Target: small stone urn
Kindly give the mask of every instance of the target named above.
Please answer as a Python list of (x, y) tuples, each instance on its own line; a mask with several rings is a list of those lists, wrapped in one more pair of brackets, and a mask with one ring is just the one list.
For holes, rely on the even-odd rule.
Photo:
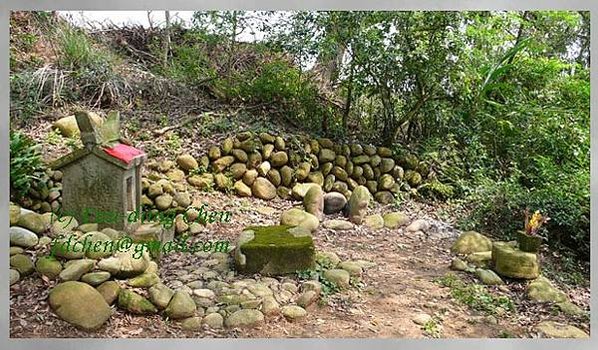
[(522, 251), (532, 253), (538, 253), (542, 242), (542, 237), (535, 235), (530, 235), (523, 231), (518, 231), (517, 236), (517, 240), (519, 245), (519, 249)]

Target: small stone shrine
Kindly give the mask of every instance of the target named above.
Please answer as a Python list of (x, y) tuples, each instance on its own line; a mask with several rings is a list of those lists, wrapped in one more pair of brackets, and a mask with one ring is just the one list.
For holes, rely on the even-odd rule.
[(120, 142), (119, 117), (118, 112), (111, 112), (102, 125), (96, 128), (93, 123), (88, 112), (80, 111), (75, 114), (84, 147), (73, 152), (55, 161), (52, 167), (63, 171), (63, 190), (62, 215), (70, 215), (76, 218), (79, 223), (98, 223), (99, 228), (109, 227), (120, 230), (133, 231), (139, 226), (138, 222), (128, 222), (128, 214), (136, 210), (141, 211), (141, 166), (146, 158), (146, 154), (138, 149)]

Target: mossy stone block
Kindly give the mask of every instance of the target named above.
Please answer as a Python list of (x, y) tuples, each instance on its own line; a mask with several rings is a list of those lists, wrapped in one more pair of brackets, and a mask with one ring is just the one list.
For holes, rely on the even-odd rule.
[(308, 230), (287, 225), (279, 225), (277, 226), (258, 226), (248, 227), (241, 233), (235, 254), (236, 267), (240, 272), (248, 274), (259, 273), (265, 275), (283, 275), (293, 273), (299, 270), (311, 269), (315, 263), (315, 250), (313, 240)]
[(538, 277), (540, 272), (538, 260), (536, 254), (524, 252), (505, 242), (495, 242), (492, 247), (492, 260), (494, 264), (494, 270), (502, 276), (514, 278), (529, 279), (534, 279)]

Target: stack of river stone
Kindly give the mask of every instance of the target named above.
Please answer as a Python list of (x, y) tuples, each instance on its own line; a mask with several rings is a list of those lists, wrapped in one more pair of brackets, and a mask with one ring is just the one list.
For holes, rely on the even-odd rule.
[[(408, 191), (421, 185), (430, 173), (429, 167), (412, 154), (396, 158), (390, 148), (356, 144), (338, 144), (327, 138), (313, 139), (292, 136), (286, 140), (282, 137), (264, 133), (243, 132), (226, 139), (219, 145), (212, 146), (198, 161), (188, 154), (181, 155), (177, 160), (179, 167), (188, 173), (187, 182), (200, 189), (213, 188), (220, 190), (233, 191), (240, 196), (253, 196), (261, 199), (268, 200), (278, 197), (285, 199), (291, 198), (296, 191), (295, 186), (302, 183), (317, 183), (327, 192), (339, 192), (349, 198), (353, 190), (360, 185), (365, 186), (377, 201), (384, 204), (392, 202), (395, 194), (401, 191)], [(200, 175), (198, 169), (203, 169), (204, 173)]]

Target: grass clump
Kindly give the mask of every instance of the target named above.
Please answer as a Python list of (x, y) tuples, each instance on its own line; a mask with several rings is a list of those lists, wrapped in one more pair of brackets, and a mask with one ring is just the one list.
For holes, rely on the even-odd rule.
[(515, 309), (513, 302), (508, 296), (497, 296), (489, 292), (485, 286), (477, 284), (467, 284), (454, 274), (448, 274), (435, 281), (440, 284), (440, 286), (451, 288), (451, 296), (460, 303), (467, 305), (474, 310), (483, 312), (487, 314), (497, 314), (497, 309), (501, 308), (506, 311), (514, 311)]

